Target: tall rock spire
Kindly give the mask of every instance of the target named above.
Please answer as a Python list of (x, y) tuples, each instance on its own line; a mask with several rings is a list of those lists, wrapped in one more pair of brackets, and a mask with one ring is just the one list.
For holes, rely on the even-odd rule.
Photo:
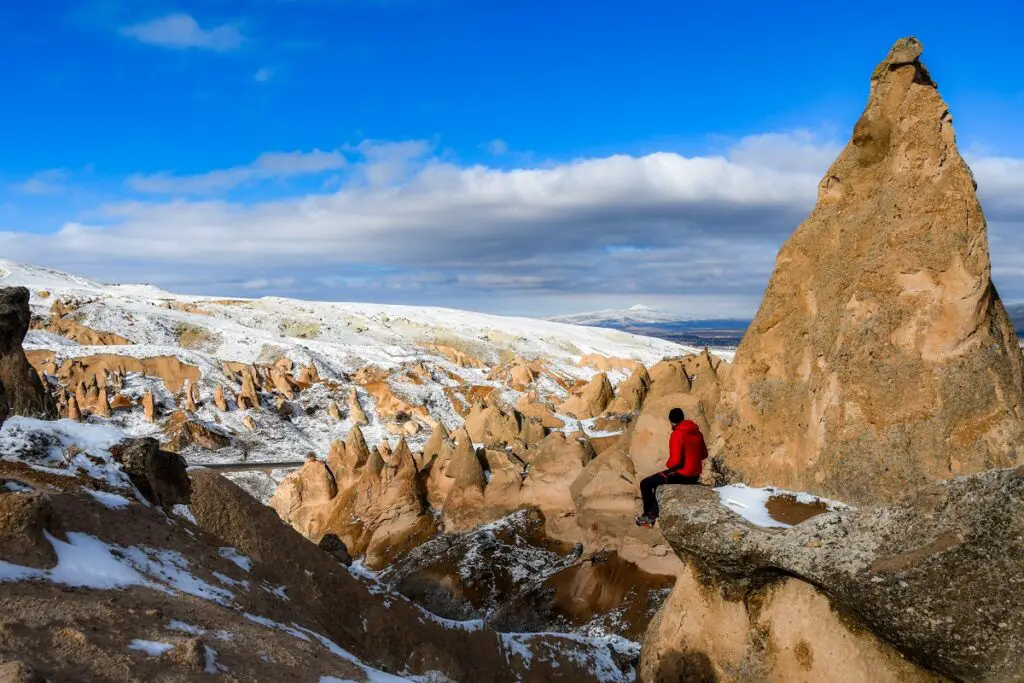
[(949, 110), (920, 59), (921, 45), (914, 37), (899, 40), (872, 75), (868, 104), (854, 128), (852, 138), (820, 183), (816, 207), (782, 247), (760, 308), (739, 349), (716, 415), (714, 452), (750, 482), (813, 490), (854, 502), (891, 499), (909, 488), (949, 476), (1015, 464), (1024, 432), (1021, 410), (1024, 400), (1022, 357), (1014, 331), (991, 280), (985, 220), (976, 195), (974, 178), (957, 150)]

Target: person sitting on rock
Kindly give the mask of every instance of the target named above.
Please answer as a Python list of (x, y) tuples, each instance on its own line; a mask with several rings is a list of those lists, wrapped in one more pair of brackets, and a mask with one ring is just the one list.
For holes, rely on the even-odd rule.
[(659, 515), (659, 509), (656, 493), (658, 487), (668, 484), (698, 485), (701, 476), (703, 460), (709, 456), (702, 433), (696, 423), (686, 419), (683, 410), (677, 407), (670, 410), (668, 418), (673, 428), (669, 442), (669, 455), (665, 469), (641, 480), (640, 489), (643, 502), (643, 514), (636, 518), (636, 525), (644, 527), (652, 527)]

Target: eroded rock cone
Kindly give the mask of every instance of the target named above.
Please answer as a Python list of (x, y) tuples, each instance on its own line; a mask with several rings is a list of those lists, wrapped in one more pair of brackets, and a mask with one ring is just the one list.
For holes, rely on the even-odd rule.
[(359, 403), (357, 392), (353, 389), (349, 396), (348, 403), (349, 415), (354, 425), (366, 425), (369, 423), (366, 415)]
[(151, 391), (147, 390), (143, 395), (142, 402), (145, 420), (151, 423), (155, 422), (157, 418), (155, 402), (154, 397)]
[(348, 466), (354, 471), (363, 467), (368, 462), (370, 455), (370, 451), (360, 427), (356, 425), (352, 429), (347, 436), (345, 442), (346, 454)]
[(98, 400), (97, 398), (95, 414), (102, 417), (109, 418), (112, 416), (112, 409), (109, 401), (106, 386), (99, 388)]
[(650, 374), (645, 366), (640, 365), (637, 370), (618, 387), (617, 394), (607, 407), (607, 412), (611, 413), (622, 414), (639, 412), (650, 388), (651, 382)]
[(747, 481), (822, 492), (854, 503), (888, 499), (911, 488), (954, 475), (1016, 464), (1024, 431), (1024, 366), (1016, 335), (991, 281), (985, 219), (977, 199), (973, 175), (957, 151), (950, 113), (920, 60), (921, 43), (909, 37), (898, 42), (872, 75), (869, 101), (848, 144), (819, 185), (817, 207), (784, 244), (760, 308), (736, 354), (729, 384), (715, 417), (718, 438), (712, 448)]
[(23, 287), (0, 288), (0, 380), (9, 414), (55, 420), (58, 416), (55, 401), (44, 388), (39, 377), (27, 359), (22, 344), (29, 328), (31, 317), (29, 305), (29, 290)]
[(440, 422), (434, 429), (423, 448), (420, 465), (421, 469), (433, 461), (441, 452), (444, 446), (445, 442), (450, 436), (448, 431), (444, 424)]
[(214, 404), (220, 411), (225, 412), (229, 409), (224, 394), (224, 389), (221, 385), (217, 385), (214, 391)]
[(342, 417), (336, 402), (331, 401), (328, 406), (328, 413), (331, 418), (337, 421), (341, 421)]
[(578, 417), (580, 419), (587, 419), (601, 415), (614, 398), (614, 391), (606, 373), (599, 373), (585, 386), (579, 394), (570, 398), (560, 406), (560, 412)]
[(71, 395), (68, 401), (68, 405), (67, 418), (80, 423), (83, 417), (77, 400), (75, 396)]

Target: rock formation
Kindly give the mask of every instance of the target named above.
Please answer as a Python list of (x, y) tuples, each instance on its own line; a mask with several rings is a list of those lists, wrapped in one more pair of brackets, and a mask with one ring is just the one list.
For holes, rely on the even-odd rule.
[(661, 531), (680, 555), (725, 586), (731, 586), (731, 601), (743, 602), (756, 587), (791, 576), (826, 593), (840, 613), (853, 614), (877, 636), (926, 668), (961, 681), (1006, 681), (1024, 678), (1024, 597), (1016, 587), (1024, 583), (1024, 468), (992, 470), (928, 486), (887, 507), (840, 510), (818, 516), (783, 532), (756, 527), (720, 504), (717, 494), (703, 487), (667, 487), (661, 495)]
[(349, 395), (348, 402), (348, 406), (349, 416), (355, 426), (368, 425), (368, 420), (366, 415), (359, 403), (358, 394), (354, 388)]
[(68, 401), (68, 405), (67, 418), (77, 422), (81, 421), (83, 417), (79, 404), (75, 396), (71, 395)]
[(328, 406), (328, 413), (331, 418), (337, 421), (341, 421), (342, 419), (337, 403), (333, 401), (331, 401)]
[(142, 399), (145, 421), (152, 423), (156, 421), (157, 417), (155, 402), (153, 394), (151, 391), (147, 390), (143, 395)]
[(573, 396), (560, 406), (559, 412), (574, 416), (580, 419), (588, 419), (601, 415), (612, 401), (614, 395), (614, 391), (606, 373), (597, 374), (588, 384), (584, 386), (578, 395)]
[(169, 510), (175, 504), (189, 504), (191, 486), (185, 462), (178, 454), (161, 451), (159, 442), (152, 438), (128, 439), (110, 452), (121, 465), (125, 472), (142, 495), (150, 502)]
[(634, 373), (618, 387), (617, 394), (607, 407), (607, 412), (617, 414), (635, 413), (640, 411), (651, 385), (651, 378), (646, 366), (640, 365)]
[(48, 419), (57, 419), (56, 404), (44, 388), (35, 370), (28, 360), (22, 347), (22, 343), (28, 331), (31, 317), (29, 306), (29, 292), (25, 287), (0, 288), (0, 385), (2, 389), (9, 414)]
[(985, 220), (975, 192), (974, 178), (956, 148), (950, 113), (920, 59), (921, 43), (910, 38), (898, 41), (872, 75), (869, 100), (850, 141), (819, 184), (817, 206), (783, 246), (760, 308), (737, 352), (728, 387), (715, 416), (717, 440), (713, 450), (747, 481), (820, 492), (852, 502), (890, 500), (904, 491), (938, 479), (1018, 463), (1024, 430), (1024, 363), (1015, 333), (991, 280)]
[(99, 388), (99, 395), (96, 403), (95, 414), (105, 418), (110, 418), (112, 415), (112, 408), (108, 399), (106, 386), (104, 386)]
[(214, 403), (218, 410), (224, 412), (228, 412), (228, 406), (225, 397), (223, 385), (216, 385), (214, 392)]

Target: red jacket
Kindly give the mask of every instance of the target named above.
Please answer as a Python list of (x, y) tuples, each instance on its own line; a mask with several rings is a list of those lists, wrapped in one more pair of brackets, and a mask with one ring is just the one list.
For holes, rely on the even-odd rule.
[(675, 427), (671, 433), (669, 445), (669, 457), (666, 463), (666, 468), (684, 476), (700, 476), (702, 472), (702, 461), (708, 457), (707, 449), (701, 432), (697, 424), (690, 420), (684, 420)]

